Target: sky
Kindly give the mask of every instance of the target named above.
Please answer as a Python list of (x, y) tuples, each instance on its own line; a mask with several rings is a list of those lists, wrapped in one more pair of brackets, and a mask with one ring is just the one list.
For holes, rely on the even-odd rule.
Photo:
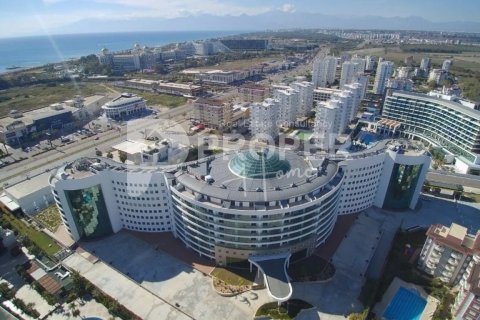
[(288, 12), (310, 12), (346, 16), (364, 16), (371, 15), (389, 17), (402, 16), (418, 16), (434, 22), (453, 21), (467, 21), (480, 22), (480, 0), (340, 0), (242, 0), (0, 0), (0, 37), (8, 37), (24, 35), (38, 35), (50, 33), (61, 33), (62, 28), (87, 19), (118, 20), (125, 20), (126, 30), (117, 31), (128, 31), (128, 20), (134, 19), (149, 18), (169, 18), (184, 17), (193, 15), (210, 14), (222, 16), (227, 15), (256, 15), (277, 10)]

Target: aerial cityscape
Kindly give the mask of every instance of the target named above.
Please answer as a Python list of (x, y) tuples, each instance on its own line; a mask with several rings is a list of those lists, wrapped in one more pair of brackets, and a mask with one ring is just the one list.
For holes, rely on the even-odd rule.
[(390, 2), (374, 0), (337, 2), (300, 0), (294, 3), (239, 1), (30, 0), (0, 4), (0, 244), (0, 319), (106, 320), (181, 319), (209, 320), (286, 319), (480, 320), (480, 15), (480, 4), (470, 0), (454, 3), (438, 0)]

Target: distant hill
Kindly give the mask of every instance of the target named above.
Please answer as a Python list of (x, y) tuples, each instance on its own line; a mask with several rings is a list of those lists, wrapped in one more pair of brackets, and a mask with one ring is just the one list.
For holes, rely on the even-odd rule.
[(156, 18), (141, 18), (125, 20), (108, 19), (104, 18), (100, 19), (94, 18), (80, 21), (61, 28), (61, 33), (73, 33), (135, 31), (175, 31), (204, 30), (260, 30), (294, 28), (314, 28), (359, 29), (407, 30), (474, 32), (480, 32), (480, 23), (476, 22), (453, 21), (443, 22), (433, 22), (417, 16), (403, 17), (357, 16), (337, 16), (314, 13), (272, 11), (267, 13), (256, 15), (224, 16), (202, 15), (170, 19)]

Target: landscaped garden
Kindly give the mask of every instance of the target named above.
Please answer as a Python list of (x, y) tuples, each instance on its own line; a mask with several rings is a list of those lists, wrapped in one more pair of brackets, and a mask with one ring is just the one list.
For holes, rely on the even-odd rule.
[(52, 232), (55, 232), (61, 224), (62, 222), (59, 211), (55, 204), (53, 204), (46, 208), (36, 215), (35, 214), (35, 219), (39, 221), (42, 225)]
[(273, 302), (262, 305), (256, 312), (255, 316), (268, 316), (274, 319), (280, 319), (285, 320), (293, 319), (297, 316), (300, 311), (304, 309), (308, 309), (313, 307), (312, 305), (302, 300), (296, 299), (291, 299), (291, 300), (281, 303), (279, 307), (278, 302)]
[(224, 294), (234, 294), (244, 292), (251, 289), (255, 278), (256, 270), (251, 273), (249, 269), (235, 268), (216, 267), (210, 274), (213, 278), (213, 284), (216, 290)]

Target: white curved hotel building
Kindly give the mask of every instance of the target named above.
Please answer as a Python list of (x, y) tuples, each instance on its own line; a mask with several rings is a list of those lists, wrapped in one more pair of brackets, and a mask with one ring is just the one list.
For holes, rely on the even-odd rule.
[(386, 119), (398, 121), (400, 125), (399, 130), (400, 134), (410, 138), (417, 137), (430, 144), (442, 147), (457, 157), (456, 167), (459, 172), (480, 174), (480, 111), (473, 108), (475, 106), (468, 106), (459, 102), (443, 99), (433, 96), (415, 93), (394, 91), (391, 95), (387, 96), (383, 106), (382, 117)]
[(60, 168), (49, 180), (66, 228), (74, 240), (90, 239), (107, 235), (125, 229), (146, 232), (169, 232), (199, 254), (223, 265), (244, 261), (251, 257), (290, 253), (293, 260), (310, 255), (331, 234), (338, 215), (358, 212), (373, 205), (390, 209), (414, 208), (430, 162), (429, 156), (400, 146), (398, 142), (381, 141), (372, 148), (359, 152), (328, 157), (282, 150), (245, 151), (215, 156), (180, 165), (161, 167), (146, 167), (120, 164), (105, 158), (84, 158)]

